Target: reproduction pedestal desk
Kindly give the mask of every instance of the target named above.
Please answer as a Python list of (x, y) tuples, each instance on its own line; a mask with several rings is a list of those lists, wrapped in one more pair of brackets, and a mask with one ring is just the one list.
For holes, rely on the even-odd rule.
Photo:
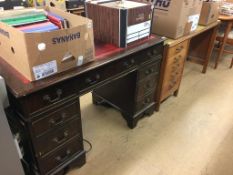
[(159, 83), (158, 89), (156, 89), (155, 102), (156, 100), (156, 111), (158, 111), (160, 107), (160, 103), (173, 94), (177, 97), (183, 73), (184, 65), (187, 57), (191, 61), (203, 65), (202, 73), (206, 73), (207, 68), (211, 54), (213, 49), (219, 23), (219, 21), (207, 26), (198, 26), (197, 30), (189, 35), (183, 37), (176, 40), (168, 39), (165, 42), (164, 57), (161, 69), (161, 77)]
[[(82, 166), (85, 162), (85, 151), (83, 147), (83, 142), (81, 118), (79, 97), (85, 93), (93, 91), (93, 100), (94, 104), (101, 104), (105, 103), (120, 110), (130, 128), (134, 128), (138, 120), (145, 115), (151, 115), (154, 111), (156, 102), (154, 101), (155, 91), (157, 88), (159, 77), (161, 61), (163, 57), (164, 40), (155, 36), (145, 41), (140, 41), (125, 49), (118, 48), (113, 51), (102, 52), (101, 48), (107, 45), (96, 45), (96, 61), (42, 80), (30, 82), (23, 77), (4, 61), (0, 58), (0, 73), (4, 78), (6, 82), (10, 104), (11, 107), (6, 110), (9, 122), (13, 131), (18, 132), (21, 139), (25, 162), (28, 162), (28, 166), (32, 170), (30, 175), (35, 174), (45, 175), (54, 174), (63, 174), (66, 169), (73, 165)], [(111, 50), (111, 46), (107, 46)]]

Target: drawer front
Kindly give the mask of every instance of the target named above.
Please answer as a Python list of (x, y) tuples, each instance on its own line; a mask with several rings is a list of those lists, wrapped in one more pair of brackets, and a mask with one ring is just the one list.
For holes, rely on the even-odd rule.
[(178, 54), (182, 53), (186, 53), (188, 49), (188, 45), (189, 41), (187, 40), (183, 41), (183, 42), (176, 45), (170, 48), (169, 49), (167, 57), (172, 57)]
[(160, 66), (161, 62), (160, 60), (155, 62), (150, 63), (146, 66), (140, 69), (139, 68), (138, 75), (138, 80), (140, 81), (149, 76), (156, 73), (158, 74), (160, 70)]
[[(79, 84), (82, 92), (83, 89), (84, 90), (88, 90), (86, 89), (91, 88), (101, 82), (111, 78), (116, 75), (137, 67), (149, 61), (158, 60), (160, 61), (162, 59), (163, 45), (161, 44), (162, 45), (152, 47), (133, 54), (120, 60), (115, 61), (108, 65), (96, 70), (90, 71), (82, 76), (80, 79), (81, 80)], [(155, 64), (157, 65), (149, 65), (149, 66), (151, 70), (147, 70), (149, 71), (153, 70), (147, 75), (151, 74), (156, 71), (159, 70), (159, 65)]]
[(35, 136), (38, 136), (43, 134), (53, 129), (63, 125), (68, 121), (73, 119), (74, 118), (80, 118), (80, 111), (79, 100), (75, 98), (75, 100), (71, 101), (61, 104), (61, 106), (58, 106), (58, 108), (50, 110), (49, 111), (38, 116), (37, 115), (38, 120), (32, 122), (32, 129)]
[(146, 95), (149, 92), (156, 89), (159, 77), (159, 74), (155, 73), (156, 74), (153, 74), (149, 76), (142, 81), (140, 81), (137, 85), (137, 90), (136, 92), (137, 96), (136, 94), (137, 101), (142, 97)]
[(141, 110), (149, 105), (154, 102), (154, 93), (151, 93), (143, 97), (138, 101), (136, 103), (136, 111), (140, 111)]
[(67, 124), (65, 126), (58, 129), (56, 129), (44, 135), (39, 137), (34, 140), (34, 144), (35, 150), (38, 156), (42, 156), (51, 151), (59, 146), (64, 144), (69, 140), (73, 138), (75, 136), (79, 136), (77, 137), (82, 138), (82, 136), (81, 121), (78, 119), (74, 119), (76, 120), (72, 120)]
[(170, 95), (176, 90), (178, 89), (180, 82), (182, 78), (183, 69), (184, 69), (185, 56), (175, 56), (170, 58), (169, 57), (169, 61), (165, 68), (165, 73), (164, 80), (162, 88), (162, 93), (161, 100), (165, 99), (166, 98)]
[(41, 174), (47, 174), (52, 170), (60, 166), (66, 162), (75, 155), (83, 151), (83, 145), (82, 140), (78, 137), (77, 137), (73, 139), (65, 145), (57, 150), (46, 156), (38, 159), (39, 168), (41, 172)]
[(77, 89), (75, 83), (71, 80), (65, 82), (57, 84), (58, 85), (51, 86), (47, 88), (32, 94), (26, 97), (23, 100), (24, 107), (28, 113), (32, 115), (37, 112), (44, 110), (45, 108), (49, 108), (53, 105), (56, 104), (61, 101), (69, 98), (70, 97), (75, 96), (78, 94), (76, 93)]

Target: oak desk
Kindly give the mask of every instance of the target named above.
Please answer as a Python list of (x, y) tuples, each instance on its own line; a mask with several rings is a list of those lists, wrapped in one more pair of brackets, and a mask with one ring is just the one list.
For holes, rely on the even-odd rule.
[(164, 40), (159, 37), (154, 36), (146, 40), (138, 42), (130, 46), (126, 49), (115, 48), (110, 45), (96, 44), (96, 50), (97, 56), (95, 61), (81, 67), (70, 70), (39, 81), (30, 82), (19, 74), (0, 58), (0, 74), (5, 78), (11, 108), (6, 110), (9, 122), (12, 129), (20, 135), (21, 144), (24, 151), (24, 158), (31, 170), (30, 175), (35, 174), (47, 175), (56, 174), (61, 174), (74, 163), (81, 167), (85, 162), (85, 152), (83, 146), (82, 128), (79, 97), (88, 92), (93, 91), (93, 102), (96, 104), (107, 103), (120, 111), (126, 120), (129, 127), (134, 129), (138, 120), (146, 114), (151, 115), (154, 111), (155, 107), (154, 94), (157, 88), (160, 70), (161, 61), (163, 56)]
[(218, 21), (214, 23), (207, 26), (198, 26), (197, 30), (189, 35), (183, 37), (176, 40), (169, 39), (165, 40), (164, 58), (162, 62), (161, 75), (158, 89), (156, 89), (155, 101), (158, 102), (156, 106), (156, 111), (159, 111), (160, 103), (173, 94), (177, 97), (183, 73), (184, 65), (186, 58), (191, 61), (199, 64), (203, 66), (202, 73), (206, 73), (207, 68), (212, 51), (214, 46), (214, 42), (216, 37), (217, 31), (218, 26), (220, 22)]

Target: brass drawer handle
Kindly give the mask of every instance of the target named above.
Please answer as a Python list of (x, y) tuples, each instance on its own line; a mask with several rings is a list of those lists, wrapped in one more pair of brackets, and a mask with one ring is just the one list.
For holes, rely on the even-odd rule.
[(134, 65), (135, 64), (135, 60), (133, 59), (131, 59), (131, 60), (127, 62), (128, 61), (123, 62), (123, 66), (128, 68)]
[(66, 113), (62, 113), (61, 115), (62, 116), (56, 119), (54, 119), (54, 118), (49, 121), (50, 124), (56, 126), (54, 125), (58, 125), (64, 122), (65, 118), (67, 117)]
[(153, 49), (152, 51), (153, 55), (157, 55), (158, 53), (157, 49)]
[(147, 104), (151, 102), (151, 100), (148, 96), (144, 101), (143, 105), (144, 104)]
[(178, 53), (182, 51), (184, 47), (183, 45), (177, 48), (176, 49), (176, 53)]
[(71, 150), (67, 149), (65, 155), (63, 156), (58, 156), (54, 158), (58, 161), (61, 162), (62, 162), (68, 158), (71, 154)]
[(85, 79), (85, 83), (92, 85), (96, 83), (100, 80), (100, 75), (98, 74), (96, 74), (94, 78), (93, 77), (93, 81), (91, 78), (87, 78)]
[(145, 70), (144, 74), (145, 72), (145, 75), (148, 75), (154, 72), (156, 70), (154, 68), (150, 68), (150, 69)]
[(43, 96), (43, 100), (47, 101), (51, 103), (53, 103), (61, 99), (62, 91), (61, 89), (57, 89), (56, 94), (57, 97), (53, 99), (48, 95), (45, 95)]
[(152, 85), (149, 81), (149, 83), (147, 83), (144, 87), (147, 89), (152, 87)]
[(68, 132), (69, 131), (66, 131), (64, 132), (62, 137), (56, 137), (52, 140), (55, 142), (58, 144), (59, 144), (65, 141), (69, 135)]

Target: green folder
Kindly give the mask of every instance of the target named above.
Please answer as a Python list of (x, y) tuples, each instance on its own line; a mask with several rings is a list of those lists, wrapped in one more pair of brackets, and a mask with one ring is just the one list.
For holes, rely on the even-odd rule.
[(26, 25), (27, 24), (35, 23), (48, 20), (44, 13), (25, 13), (25, 14), (14, 16), (12, 16), (8, 18), (0, 19), (0, 21), (12, 26)]

